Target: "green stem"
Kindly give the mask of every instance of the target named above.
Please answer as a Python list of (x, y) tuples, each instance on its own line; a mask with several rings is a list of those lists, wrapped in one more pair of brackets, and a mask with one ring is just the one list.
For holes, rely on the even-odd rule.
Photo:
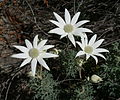
[(78, 65), (79, 67), (78, 68), (80, 80), (82, 77), (82, 68), (84, 71), (84, 68), (82, 67), (84, 63), (84, 61), (85, 60), (81, 59), (78, 61)]
[(66, 50), (68, 50), (70, 43), (69, 39), (70, 38), (66, 37), (67, 41), (66, 48)]
[(38, 74), (38, 79), (39, 77), (42, 81), (42, 66), (40, 66), (40, 72)]
[(81, 72), (82, 68), (79, 68), (79, 74), (80, 80), (82, 77)]

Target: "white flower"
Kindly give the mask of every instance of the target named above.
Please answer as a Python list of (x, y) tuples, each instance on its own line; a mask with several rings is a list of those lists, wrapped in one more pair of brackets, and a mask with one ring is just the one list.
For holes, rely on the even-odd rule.
[(46, 58), (57, 57), (59, 56), (54, 54), (48, 53), (46, 52), (48, 48), (49, 49), (54, 47), (54, 45), (45, 45), (47, 41), (48, 40), (42, 40), (42, 41), (38, 43), (39, 39), (38, 40), (38, 35), (36, 35), (33, 41), (33, 46), (30, 41), (26, 39), (25, 42), (25, 43), (27, 47), (22, 46), (18, 46), (14, 45), (15, 48), (19, 49), (22, 53), (12, 55), (11, 57), (25, 59), (20, 66), (21, 67), (27, 64), (31, 61), (31, 70), (34, 77), (35, 75), (37, 63), (37, 61), (45, 68), (48, 70), (50, 70), (48, 66), (44, 60), (43, 58)]
[(98, 60), (96, 56), (103, 57), (101, 58), (107, 59), (101, 54), (99, 53), (104, 52), (110, 52), (106, 49), (102, 48), (98, 48), (102, 43), (104, 40), (105, 39), (101, 39), (97, 41), (96, 40), (97, 35), (95, 34), (90, 40), (88, 43), (88, 39), (86, 35), (86, 38), (83, 38), (81, 39), (82, 43), (78, 42), (76, 43), (81, 47), (82, 51), (81, 49), (77, 54), (76, 57), (86, 54), (86, 61), (91, 55), (95, 60), (97, 65), (98, 61)]
[(74, 15), (72, 19), (71, 18), (69, 11), (66, 9), (65, 10), (65, 21), (56, 13), (54, 11), (54, 16), (56, 17), (57, 21), (51, 20), (49, 21), (51, 22), (57, 26), (59, 27), (53, 29), (48, 32), (50, 33), (54, 33), (62, 36), (59, 38), (62, 38), (68, 36), (69, 40), (71, 41), (74, 46), (76, 46), (74, 36), (73, 35), (77, 36), (84, 37), (86, 31), (87, 32), (91, 32), (91, 33), (93, 32), (89, 29), (80, 27), (82, 25), (88, 22), (89, 22), (89, 20), (85, 20), (79, 21), (77, 24), (77, 21), (80, 15), (80, 12), (78, 12)]
[(102, 78), (97, 75), (92, 75), (91, 77), (91, 81), (94, 83), (98, 83), (102, 81), (103, 81)]

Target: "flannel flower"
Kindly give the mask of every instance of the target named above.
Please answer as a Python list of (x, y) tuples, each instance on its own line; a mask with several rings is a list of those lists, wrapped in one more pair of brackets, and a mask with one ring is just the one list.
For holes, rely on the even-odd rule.
[(51, 22), (57, 26), (59, 27), (53, 29), (48, 32), (50, 33), (54, 33), (62, 36), (59, 38), (62, 38), (68, 36), (69, 40), (71, 41), (74, 46), (76, 46), (76, 45), (75, 41), (74, 36), (80, 36), (81, 38), (84, 37), (85, 33), (86, 32), (90, 32), (91, 33), (93, 32), (89, 29), (80, 27), (82, 25), (90, 21), (88, 20), (84, 20), (77, 22), (78, 19), (80, 15), (80, 12), (78, 12), (74, 15), (72, 19), (71, 18), (69, 11), (66, 9), (65, 10), (65, 21), (56, 13), (55, 12), (53, 13), (57, 20), (58, 21), (52, 20), (49, 21)]
[(77, 43), (81, 48), (82, 50), (79, 51), (76, 56), (77, 57), (85, 54), (86, 56), (86, 61), (90, 56), (94, 58), (96, 62), (97, 65), (98, 61), (98, 58), (95, 56), (103, 57), (101, 58), (107, 59), (101, 54), (99, 53), (106, 52), (110, 52), (106, 49), (102, 48), (98, 48), (102, 43), (104, 40), (105, 39), (101, 39), (97, 41), (96, 40), (97, 35), (95, 34), (90, 40), (88, 43), (88, 39), (86, 35), (86, 38), (82, 38), (81, 41), (83, 43), (81, 43), (77, 41)]
[(58, 55), (49, 53), (47, 53), (47, 50), (54, 47), (54, 45), (45, 45), (47, 41), (48, 40), (42, 40), (42, 41), (38, 43), (39, 39), (38, 40), (38, 35), (36, 35), (33, 41), (33, 46), (30, 41), (26, 39), (25, 42), (25, 43), (27, 47), (22, 46), (18, 46), (14, 45), (15, 48), (19, 49), (22, 53), (12, 55), (11, 57), (25, 59), (20, 66), (21, 67), (29, 63), (30, 61), (31, 63), (31, 70), (34, 77), (35, 75), (37, 63), (38, 61), (40, 65), (41, 65), (48, 70), (50, 70), (48, 66), (44, 60), (43, 58), (45, 58), (58, 57)]

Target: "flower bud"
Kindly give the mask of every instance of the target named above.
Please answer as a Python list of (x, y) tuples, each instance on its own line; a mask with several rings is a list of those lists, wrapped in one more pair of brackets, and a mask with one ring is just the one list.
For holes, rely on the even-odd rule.
[(90, 81), (90, 77), (87, 77), (87, 81)]
[(93, 83), (98, 83), (102, 81), (103, 81), (102, 78), (97, 75), (93, 75), (92, 74), (91, 79)]

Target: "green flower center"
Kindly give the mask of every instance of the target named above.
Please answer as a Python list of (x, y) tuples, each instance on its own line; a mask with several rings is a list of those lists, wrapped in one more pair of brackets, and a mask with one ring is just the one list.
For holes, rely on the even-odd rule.
[(73, 25), (69, 24), (68, 24), (64, 26), (64, 30), (67, 34), (68, 33), (72, 32), (74, 28)]
[(35, 58), (39, 56), (39, 52), (38, 49), (34, 48), (32, 48), (31, 50), (30, 48), (29, 55), (31, 58)]
[(93, 48), (90, 46), (86, 46), (84, 49), (85, 52), (91, 54), (93, 52)]

